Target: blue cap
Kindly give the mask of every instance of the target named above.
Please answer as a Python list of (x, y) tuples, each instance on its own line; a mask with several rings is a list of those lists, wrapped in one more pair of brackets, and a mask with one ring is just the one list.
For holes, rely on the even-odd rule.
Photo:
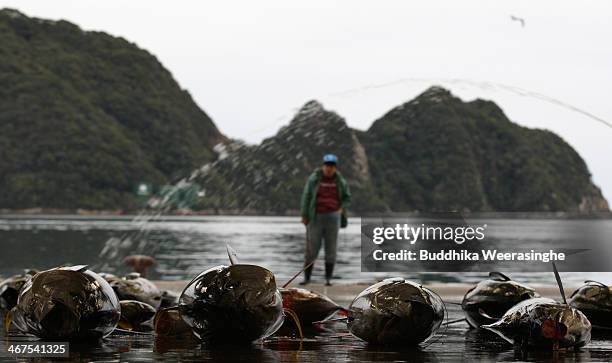
[(333, 154), (325, 154), (323, 158), (323, 163), (330, 163), (337, 164), (338, 160), (337, 156)]

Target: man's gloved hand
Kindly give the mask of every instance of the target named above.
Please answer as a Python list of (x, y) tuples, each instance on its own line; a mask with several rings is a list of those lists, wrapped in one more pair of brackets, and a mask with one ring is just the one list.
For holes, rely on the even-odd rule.
[(309, 221), (307, 217), (302, 217), (302, 222), (304, 225), (308, 225)]

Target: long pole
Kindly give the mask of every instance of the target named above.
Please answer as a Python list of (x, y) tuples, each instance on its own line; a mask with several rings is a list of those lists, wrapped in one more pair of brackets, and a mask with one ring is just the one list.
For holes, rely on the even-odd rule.
[[(297, 273), (289, 280), (281, 287), (285, 288), (307, 269), (313, 265), (315, 261), (316, 260), (314, 260), (305, 265), (303, 269)], [(305, 243), (306, 241), (305, 249), (308, 249), (309, 245), (309, 241), (308, 226), (306, 226), (306, 238)]]
[(288, 281), (281, 287), (284, 288), (285, 288), (292, 282), (302, 273), (307, 269), (313, 265), (315, 261), (313, 260), (305, 266), (302, 270), (297, 273)]

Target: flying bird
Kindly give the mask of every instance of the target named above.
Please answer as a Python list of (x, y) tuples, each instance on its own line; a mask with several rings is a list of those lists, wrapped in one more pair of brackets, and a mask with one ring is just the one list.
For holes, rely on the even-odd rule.
[(520, 22), (522, 27), (525, 27), (525, 20), (523, 18), (517, 17), (513, 15), (510, 15), (510, 17), (512, 21), (516, 21)]

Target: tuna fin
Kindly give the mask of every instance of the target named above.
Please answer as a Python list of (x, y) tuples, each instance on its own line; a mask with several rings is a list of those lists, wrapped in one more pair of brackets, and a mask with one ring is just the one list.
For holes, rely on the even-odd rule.
[(228, 255), (231, 265), (235, 265), (240, 263), (239, 262), (236, 251), (228, 244), (227, 243), (226, 247)]
[(479, 314), (484, 317), (488, 319), (494, 320), (498, 320), (501, 318), (499, 317), (493, 317), (488, 314), (481, 308), (479, 308), (478, 311)]
[(559, 287), (560, 292), (563, 302), (563, 303), (567, 305), (567, 302), (565, 293), (561, 279), (558, 271), (556, 266), (554, 262), (552, 262), (553, 270), (557, 283)]
[(142, 332), (131, 330), (127, 330), (120, 328), (116, 327), (113, 331), (113, 333), (119, 333), (129, 335), (142, 335), (151, 336), (155, 334), (148, 332)]
[(585, 283), (587, 284), (592, 283), (600, 286), (606, 288), (608, 288), (608, 286), (600, 282), (592, 280), (586, 280)]
[(70, 266), (65, 268), (65, 269), (77, 272), (83, 272), (87, 270), (89, 266), (87, 265), (73, 265), (75, 266)]
[(493, 271), (489, 273), (489, 277), (494, 280), (503, 281), (511, 281), (511, 278), (510, 278), (506, 275), (500, 272), (496, 271)]
[(283, 309), (285, 313), (289, 314), (294, 321), (297, 327), (300, 338), (302, 341), (304, 338), (303, 333), (301, 325), (299, 318), (296, 313), (292, 310), (287, 308), (285, 308)]
[(338, 317), (334, 317), (334, 314), (333, 314), (322, 320), (312, 322), (313, 326), (315, 324), (324, 324), (329, 323), (343, 321), (345, 321), (349, 318), (346, 316)]
[(503, 327), (499, 326), (501, 325), (501, 321), (488, 325), (481, 325), (480, 328), (488, 330), (496, 334), (511, 344), (515, 344), (515, 341), (505, 333)]
[[(350, 312), (349, 310), (338, 305), (337, 309), (325, 318), (319, 321), (316, 321), (311, 324), (324, 324), (330, 322), (343, 321), (347, 320)], [(341, 315), (338, 318), (337, 315)]]

